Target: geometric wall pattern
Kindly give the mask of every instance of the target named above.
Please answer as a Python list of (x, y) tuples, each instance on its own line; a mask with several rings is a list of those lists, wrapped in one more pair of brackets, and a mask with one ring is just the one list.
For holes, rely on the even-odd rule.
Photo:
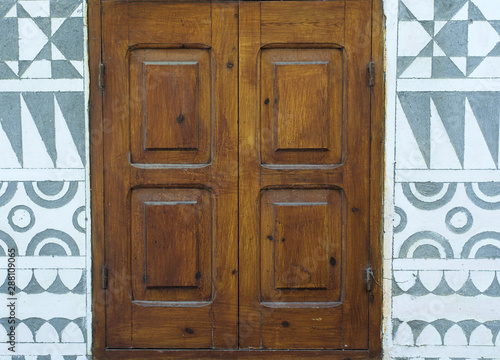
[(397, 106), (397, 151), (398, 169), (495, 169), (499, 168), (500, 110), (500, 92), (478, 92), (462, 91), (444, 92), (402, 91), (398, 93)]
[(83, 88), (84, 63), (83, 4), (81, 0), (50, 1), (46, 0), (1, 0), (0, 6), (0, 95), (0, 168), (83, 168), (85, 164), (85, 104)]
[[(399, 17), (398, 74), (400, 78), (483, 78), (500, 77), (500, 8), (495, 1), (487, 0), (465, 0), (443, 1), (435, 0), (433, 9), (430, 1), (401, 0), (399, 11)], [(415, 40), (410, 43), (408, 39)]]
[(0, 360), (84, 360), (90, 357), (90, 284), (88, 214), (88, 198), (86, 138), (85, 61), (84, 24), (85, 4), (82, 0), (0, 0), (0, 302), (5, 305), (9, 294), (7, 272), (7, 249), (16, 248), (16, 265), (16, 353), (9, 352), (6, 344), (8, 325), (7, 312), (0, 312)]
[(500, 220), (500, 31), (500, 7), (497, 0), (399, 0), (398, 44), (397, 53), (395, 172), (394, 203), (395, 207), (392, 250), (392, 342), (386, 350), (392, 359), (500, 359)]

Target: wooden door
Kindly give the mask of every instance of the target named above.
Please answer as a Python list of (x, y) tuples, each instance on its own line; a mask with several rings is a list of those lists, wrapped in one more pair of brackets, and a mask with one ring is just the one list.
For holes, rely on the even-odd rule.
[[(367, 291), (367, 269), (370, 265), (370, 192), (371, 127), (370, 88), (367, 68), (372, 56), (372, 0), (340, 0), (336, 1), (250, 1), (232, 2), (102, 1), (102, 52), (105, 75), (103, 98), (104, 203), (105, 289), (106, 356), (111, 359), (253, 357), (257, 350), (278, 358), (366, 358), (369, 345), (370, 307), (374, 296)], [(166, 356), (160, 349), (172, 349)]]
[(106, 347), (111, 348), (233, 348), (237, 345), (238, 238), (237, 233), (238, 146), (237, 142), (238, 72), (238, 7), (236, 3), (205, 3), (103, 2), (103, 58), (106, 74), (104, 98), (105, 226), (106, 256), (109, 278), (106, 296)]
[(371, 57), (371, 1), (343, 1), (267, 2), (246, 2), (240, 4), (240, 101), (239, 105), (240, 181), (239, 205), (240, 217), (240, 304), (240, 346), (244, 348), (285, 349), (368, 349), (369, 295), (366, 290), (365, 275), (369, 263), (370, 167), (370, 93), (366, 69)]

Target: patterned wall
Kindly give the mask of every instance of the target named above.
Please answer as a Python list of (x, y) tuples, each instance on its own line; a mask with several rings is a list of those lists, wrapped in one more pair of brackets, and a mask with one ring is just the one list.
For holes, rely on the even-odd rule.
[[(500, 75), (500, 7), (497, 0), (385, 0), (386, 4), (398, 2), (397, 62), (386, 64), (397, 70), (394, 203), (394, 233), (389, 252), (384, 255), (392, 264), (391, 336), (385, 345), (386, 357), (394, 359), (500, 359), (500, 172), (499, 167)], [(7, 302), (7, 248), (14, 248), (18, 251), (17, 292), (17, 350), (13, 355), (0, 343), (0, 360), (86, 360), (90, 347), (90, 278), (89, 234), (86, 226), (89, 213), (87, 171), (86, 132), (84, 3), (80, 0), (0, 0), (0, 174), (0, 301)], [(7, 331), (7, 313), (0, 313), (0, 339), (5, 342)]]
[(89, 285), (88, 270), (89, 258), (86, 232), (87, 198), (85, 135), (86, 123), (85, 84), (84, 7), (81, 0), (0, 0), (0, 285), (0, 309), (6, 309), (8, 292), (6, 249), (15, 248), (17, 253), (16, 292), (16, 353), (9, 352), (6, 342), (9, 311), (0, 310), (0, 359), (19, 360), (79, 360), (87, 358), (89, 340), (88, 295)]
[(388, 348), (392, 359), (485, 359), (500, 358), (500, 176), (499, 165), (500, 75), (500, 3), (496, 0), (399, 0), (398, 29), (396, 107), (396, 151), (394, 198), (395, 208), (392, 263), (392, 344)]

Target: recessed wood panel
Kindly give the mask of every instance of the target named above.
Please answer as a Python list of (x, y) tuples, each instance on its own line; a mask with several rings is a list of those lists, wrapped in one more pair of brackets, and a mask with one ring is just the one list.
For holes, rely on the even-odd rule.
[(137, 189), (132, 192), (132, 229), (133, 243), (132, 265), (135, 270), (133, 276), (133, 301), (209, 301), (211, 297), (211, 278), (212, 248), (211, 233), (212, 229), (211, 214), (211, 202), (209, 193), (205, 190), (197, 189)]
[(199, 256), (197, 207), (197, 203), (193, 201), (182, 201), (176, 202), (145, 202), (145, 225), (146, 239), (145, 243), (146, 263), (146, 287), (186, 287), (197, 286), (197, 280), (198, 269), (197, 262)]
[(157, 62), (144, 63), (145, 88), (144, 93), (144, 117), (146, 128), (145, 136), (146, 144), (146, 150), (176, 149), (197, 150), (198, 146), (198, 120), (199, 90), (198, 86), (199, 78), (199, 68), (197, 62), (167, 62), (163, 63)]
[(261, 55), (261, 156), (263, 164), (340, 164), (343, 160), (343, 119), (344, 115), (343, 106), (343, 55), (341, 49), (316, 49), (298, 48), (296, 49), (263, 49)]
[(276, 105), (274, 113), (277, 130), (275, 142), (275, 150), (300, 150), (304, 149), (328, 150), (329, 114), (328, 91), (328, 75), (329, 71), (327, 62), (310, 62), (288, 63), (275, 63), (274, 69), (275, 87), (275, 101)]
[(197, 49), (139, 49), (132, 51), (130, 59), (131, 161), (135, 163), (180, 164), (196, 164), (210, 162), (211, 116), (211, 63), (209, 50)]
[(295, 288), (299, 289), (312, 288), (326, 288), (328, 279), (328, 264), (325, 260), (328, 246), (327, 203), (323, 202), (314, 203), (308, 202), (300, 202), (296, 203), (275, 203), (276, 221), (276, 232), (277, 238), (275, 242), (275, 288), (280, 289)]
[(342, 227), (343, 195), (341, 190), (331, 189), (313, 189), (287, 190), (267, 190), (263, 192), (261, 204), (261, 283), (262, 301), (283, 303), (304, 302), (339, 302), (342, 286), (342, 251), (344, 239)]

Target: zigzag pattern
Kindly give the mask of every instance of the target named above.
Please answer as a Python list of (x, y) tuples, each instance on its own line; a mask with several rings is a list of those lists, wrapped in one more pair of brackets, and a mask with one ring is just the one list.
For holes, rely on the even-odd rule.
[(397, 169), (497, 169), (499, 165), (500, 92), (398, 92), (397, 122)]

